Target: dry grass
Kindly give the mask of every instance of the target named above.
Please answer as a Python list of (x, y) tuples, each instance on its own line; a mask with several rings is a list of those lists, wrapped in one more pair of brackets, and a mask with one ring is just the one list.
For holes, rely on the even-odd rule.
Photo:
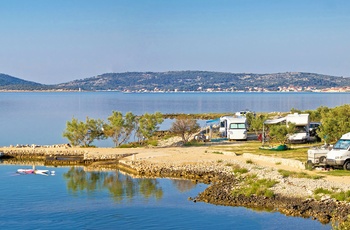
[(269, 156), (274, 157), (298, 160), (302, 162), (306, 162), (307, 160), (307, 150), (313, 146), (314, 145), (308, 144), (304, 144), (296, 145), (298, 144), (288, 145), (289, 149), (284, 151), (280, 151), (264, 150), (258, 148), (261, 147), (261, 143), (256, 141), (248, 141), (246, 142), (232, 142), (232, 144), (227, 146), (223, 145), (218, 146), (214, 146), (210, 147), (214, 150), (219, 151), (233, 152), (239, 155), (246, 153)]

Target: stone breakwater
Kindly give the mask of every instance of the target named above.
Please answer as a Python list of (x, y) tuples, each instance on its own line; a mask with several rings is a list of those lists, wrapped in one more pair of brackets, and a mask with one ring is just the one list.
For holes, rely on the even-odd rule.
[[(124, 167), (128, 167), (134, 172), (141, 176), (158, 177), (183, 178), (205, 183), (210, 184), (210, 186), (196, 197), (189, 199), (196, 201), (206, 202), (219, 205), (236, 206), (241, 206), (249, 208), (260, 209), (271, 211), (277, 211), (290, 216), (295, 216), (316, 219), (322, 223), (328, 223), (333, 220), (338, 221), (345, 221), (350, 213), (350, 207), (349, 203), (336, 201), (328, 197), (323, 197), (320, 201), (309, 197), (313, 189), (324, 187), (329, 188), (335, 184), (329, 183), (322, 179), (318, 180), (294, 178), (283, 178), (277, 171), (270, 168), (263, 168), (250, 164), (239, 163), (233, 160), (220, 162), (201, 162), (193, 164), (153, 163), (146, 160), (138, 160), (134, 161), (128, 160), (121, 160), (120, 163)], [(262, 196), (253, 196), (247, 197), (242, 195), (236, 196), (232, 196), (232, 191), (238, 184), (238, 180), (232, 170), (232, 165), (238, 164), (248, 169), (249, 173), (255, 173), (260, 178), (267, 178), (276, 180), (279, 182), (273, 189), (275, 196), (270, 198)]]
[(82, 164), (88, 164), (99, 161), (117, 161), (122, 158), (123, 158), (131, 155), (135, 153), (112, 153), (110, 152), (106, 153), (102, 151), (97, 148), (73, 148), (68, 145), (55, 145), (49, 146), (27, 145), (19, 145), (15, 146), (5, 147), (0, 148), (0, 152), (2, 153), (2, 158), (12, 158), (20, 160), (29, 160), (50, 161), (56, 164), (73, 164), (77, 163)]

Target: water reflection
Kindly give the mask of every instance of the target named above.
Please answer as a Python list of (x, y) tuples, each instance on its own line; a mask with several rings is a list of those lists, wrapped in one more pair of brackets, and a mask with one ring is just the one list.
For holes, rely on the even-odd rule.
[(134, 178), (126, 174), (122, 174), (118, 171), (110, 172), (97, 171), (87, 172), (82, 168), (78, 167), (71, 167), (67, 172), (63, 174), (67, 184), (67, 189), (71, 194), (76, 195), (79, 193), (85, 192), (89, 195), (93, 194), (97, 191), (107, 190), (110, 194), (114, 201), (119, 202), (126, 200), (132, 200), (136, 196), (141, 196), (147, 200), (153, 197), (157, 200), (160, 200), (163, 196), (163, 189), (159, 185), (157, 179), (145, 178)]
[(172, 182), (175, 187), (181, 192), (184, 192), (189, 191), (194, 188), (195, 188), (197, 184), (194, 182), (190, 180), (173, 180)]

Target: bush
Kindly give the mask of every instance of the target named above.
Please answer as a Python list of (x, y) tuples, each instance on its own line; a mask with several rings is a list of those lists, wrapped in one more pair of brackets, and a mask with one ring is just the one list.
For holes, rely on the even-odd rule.
[(232, 191), (233, 196), (243, 195), (247, 197), (254, 195), (259, 196), (269, 197), (270, 198), (274, 196), (274, 192), (269, 188), (271, 188), (278, 183), (277, 181), (269, 179), (257, 179), (257, 175), (247, 175), (243, 180), (243, 184), (237, 188)]
[(248, 172), (248, 169), (244, 168), (240, 167), (242, 166), (236, 165), (234, 166), (233, 167), (233, 172), (236, 174), (244, 174)]
[(315, 179), (319, 179), (323, 178), (323, 176), (315, 175), (310, 175), (304, 172), (297, 172), (291, 171), (280, 169), (277, 171), (285, 178), (289, 177), (298, 178), (302, 178)]
[(327, 189), (321, 188), (316, 188), (318, 189), (314, 190), (314, 194), (316, 195), (321, 194), (332, 194), (333, 192)]

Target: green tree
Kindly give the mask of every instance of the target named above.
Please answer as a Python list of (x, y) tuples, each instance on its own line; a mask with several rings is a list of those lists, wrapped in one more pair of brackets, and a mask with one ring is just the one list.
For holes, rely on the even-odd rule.
[(104, 125), (104, 132), (105, 136), (112, 138), (112, 139), (115, 144), (115, 146), (119, 146), (123, 143), (129, 140), (133, 130), (135, 129), (136, 116), (134, 115), (130, 112), (126, 113), (125, 117), (124, 118), (121, 112), (113, 111), (111, 116), (107, 118), (109, 123)]
[(63, 137), (66, 137), (73, 146), (82, 146), (86, 147), (91, 145), (91, 143), (95, 140), (103, 139), (104, 138), (103, 131), (103, 121), (99, 120), (91, 119), (87, 117), (85, 122), (77, 120), (79, 119), (74, 118), (66, 123), (66, 129), (63, 133)]
[(159, 130), (159, 124), (160, 124), (164, 121), (163, 116), (160, 112), (155, 112), (157, 113), (151, 114), (146, 113), (140, 117), (139, 118), (137, 124), (138, 126), (136, 134), (139, 140), (139, 141), (143, 142), (153, 136), (155, 132)]
[(184, 117), (178, 117), (172, 124), (170, 131), (171, 132), (177, 135), (180, 135), (182, 139), (182, 141), (186, 144), (191, 136), (196, 133), (200, 130), (200, 126), (195, 119), (192, 119)]
[(294, 123), (289, 123), (288, 126), (283, 124), (275, 125), (271, 125), (269, 133), (271, 143), (272, 142), (276, 142), (281, 144), (285, 144), (287, 142), (288, 136), (294, 134), (296, 130), (296, 127)]
[(289, 111), (293, 114), (296, 113), (301, 114), (302, 113), (301, 110), (294, 108), (293, 108)]
[(348, 132), (350, 132), (350, 105), (345, 105), (337, 107), (336, 107), (332, 109), (324, 110), (322, 111), (321, 115), (322, 117), (321, 122), (321, 126), (320, 126), (318, 131), (317, 132), (318, 135), (324, 142), (329, 143), (337, 141), (342, 135)]
[(246, 115), (248, 122), (250, 131), (254, 131), (257, 136), (263, 129), (263, 124), (264, 122), (267, 118), (267, 116), (263, 114), (253, 116), (255, 115), (253, 113), (249, 113)]
[(327, 113), (330, 109), (328, 107), (322, 106), (320, 107), (315, 110), (306, 110), (302, 113), (308, 113), (310, 116), (310, 120), (316, 122), (317, 122), (321, 121), (322, 117), (322, 114)]

